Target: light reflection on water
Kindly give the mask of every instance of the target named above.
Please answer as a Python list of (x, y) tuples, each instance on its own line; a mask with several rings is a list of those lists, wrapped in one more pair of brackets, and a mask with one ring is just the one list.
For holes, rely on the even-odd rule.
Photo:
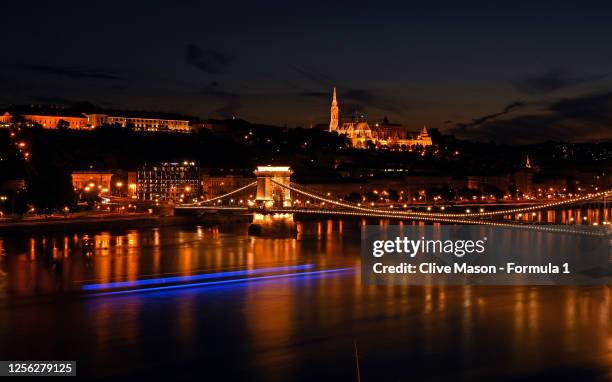
[[(611, 376), (612, 346), (610, 291), (608, 287), (519, 287), (361, 286), (359, 270), (359, 221), (320, 220), (301, 224), (299, 240), (248, 238), (245, 225), (228, 230), (203, 227), (175, 227), (81, 234), (26, 235), (0, 238), (1, 268), (0, 333), (6, 359), (78, 359), (80, 373), (110, 376), (122, 374), (163, 376), (179, 367), (183, 373), (216, 379), (282, 380), (355, 379), (353, 340), (359, 345), (362, 380), (490, 379), (561, 378), (608, 380)], [(213, 270), (241, 269), (312, 263), (318, 268), (356, 267), (354, 272), (249, 282), (231, 285), (93, 298), (74, 293), (82, 282), (106, 282), (132, 280), (153, 275), (191, 275)], [(152, 365), (164, 367), (166, 371), (150, 369)], [(93, 249), (83, 245), (91, 238)]]
[(507, 219), (530, 222), (557, 224), (591, 224), (595, 223), (600, 224), (604, 222), (611, 222), (612, 210), (609, 203), (605, 203), (596, 208), (576, 208), (557, 210), (548, 210), (523, 213), (518, 213), (504, 217)]

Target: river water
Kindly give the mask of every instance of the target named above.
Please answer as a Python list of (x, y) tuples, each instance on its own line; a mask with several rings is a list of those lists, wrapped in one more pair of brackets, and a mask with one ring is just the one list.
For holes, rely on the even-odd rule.
[[(330, 220), (301, 223), (298, 239), (269, 239), (248, 237), (246, 223), (217, 227), (190, 226), (95, 232), (14, 235), (0, 238), (0, 360), (77, 360), (77, 375), (100, 378), (164, 377), (181, 380), (321, 380), (356, 381), (358, 372), (362, 381), (553, 380), (612, 380), (612, 307), (609, 286), (579, 287), (362, 286), (360, 279), (360, 251), (359, 222)], [(82, 285), (228, 272), (293, 266), (278, 277), (249, 276), (234, 283), (206, 283), (188, 288), (137, 290), (124, 294), (83, 293)], [(289, 270), (307, 268), (303, 274)]]

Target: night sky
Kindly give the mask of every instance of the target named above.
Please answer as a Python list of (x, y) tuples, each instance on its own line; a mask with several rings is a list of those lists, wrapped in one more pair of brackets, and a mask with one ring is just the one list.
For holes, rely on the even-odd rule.
[(244, 118), (248, 121), (292, 126), (308, 126), (312, 123), (328, 123), (331, 88), (337, 86), (342, 114), (365, 113), (371, 122), (386, 117), (416, 129), (425, 124), (463, 137), (519, 143), (549, 139), (568, 140), (612, 139), (612, 4), (555, 1), (535, 2), (401, 2), (394, 4), (369, 1), (282, 2), (110, 1), (81, 1), (75, 2), (57, 1), (40, 4), (14, 1), (3, 5), (3, 31), (0, 79), (0, 105), (24, 103), (57, 104), (86, 100), (108, 108), (173, 111), (205, 118)]

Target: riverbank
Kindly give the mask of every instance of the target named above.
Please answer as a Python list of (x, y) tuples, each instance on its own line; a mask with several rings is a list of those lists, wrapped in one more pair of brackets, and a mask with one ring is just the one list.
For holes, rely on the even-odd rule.
[(7, 233), (51, 232), (69, 229), (97, 229), (120, 228), (143, 227), (175, 225), (185, 223), (190, 219), (186, 217), (163, 217), (147, 213), (104, 213), (102, 214), (70, 215), (63, 215), (32, 217), (27, 217), (19, 219), (5, 219), (0, 221), (0, 234)]
[(194, 224), (205, 225), (231, 225), (239, 222), (244, 223), (252, 221), (252, 215), (190, 215), (164, 216), (148, 213), (123, 213), (93, 213), (45, 216), (30, 216), (21, 218), (5, 219), (0, 219), (0, 234), (33, 233), (53, 232), (67, 230), (75, 230), (79, 231), (95, 229), (122, 229), (175, 226)]

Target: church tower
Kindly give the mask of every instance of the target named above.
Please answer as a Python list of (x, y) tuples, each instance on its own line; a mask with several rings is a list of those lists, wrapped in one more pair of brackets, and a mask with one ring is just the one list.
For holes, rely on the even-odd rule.
[(331, 132), (335, 131), (338, 129), (339, 117), (339, 110), (336, 95), (336, 89), (334, 86), (333, 91), (333, 96), (332, 100), (330, 113), (331, 113), (330, 123), (329, 130)]
[(429, 133), (427, 127), (424, 125), (420, 132), (420, 135), (421, 139), (424, 139), (429, 137)]

